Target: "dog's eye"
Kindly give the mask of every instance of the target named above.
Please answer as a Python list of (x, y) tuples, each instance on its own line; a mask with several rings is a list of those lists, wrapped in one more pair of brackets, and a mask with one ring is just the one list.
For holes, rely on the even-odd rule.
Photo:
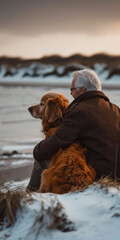
[(40, 106), (43, 106), (45, 104), (42, 102), (41, 101)]

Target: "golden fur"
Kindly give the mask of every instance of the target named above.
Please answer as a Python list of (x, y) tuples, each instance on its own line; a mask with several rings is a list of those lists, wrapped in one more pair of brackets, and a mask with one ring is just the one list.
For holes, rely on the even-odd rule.
[[(87, 150), (80, 145), (77, 141), (70, 146), (65, 149), (61, 149), (51, 158), (50, 167), (43, 171), (41, 180), (40, 193), (50, 192), (58, 194), (62, 194), (71, 191), (79, 190), (93, 183), (95, 177), (95, 173), (94, 169), (86, 164), (86, 154)], [(41, 118), (42, 120), (43, 131), (45, 134), (46, 138), (50, 136), (54, 133), (64, 117), (65, 111), (68, 106), (69, 102), (62, 94), (54, 93), (48, 93), (41, 98), (40, 104), (30, 107), (29, 110), (32, 116), (36, 118)]]

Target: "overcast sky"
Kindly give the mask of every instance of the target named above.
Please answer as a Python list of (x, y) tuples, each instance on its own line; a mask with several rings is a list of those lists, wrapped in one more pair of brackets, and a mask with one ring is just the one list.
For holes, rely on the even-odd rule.
[(91, 54), (97, 52), (105, 52), (115, 54), (120, 54), (120, 0), (103, 0), (99, 1), (95, 0), (49, 0), (0, 0), (0, 55), (9, 55), (14, 56), (14, 55), (26, 57), (37, 57), (56, 53), (64, 55), (68, 55), (77, 52), (87, 54)]

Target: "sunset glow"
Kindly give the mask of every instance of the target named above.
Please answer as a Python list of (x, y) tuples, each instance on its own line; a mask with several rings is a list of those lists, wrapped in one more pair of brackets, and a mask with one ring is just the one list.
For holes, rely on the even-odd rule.
[(81, 53), (87, 55), (104, 52), (109, 54), (120, 55), (120, 16), (119, 12), (120, 8), (120, 2), (116, 0), (114, 2), (106, 0), (106, 1), (101, 0), (101, 4), (93, 0), (84, 2), (76, 0), (73, 4), (73, 1), (69, 0), (59, 2), (59, 1), (52, 0), (49, 2), (40, 0), (38, 1), (17, 1), (13, 0), (9, 1), (0, 0), (0, 55), (14, 56), (18, 56), (26, 58), (38, 58), (42, 56), (54, 54), (58, 54), (66, 56), (76, 53)]

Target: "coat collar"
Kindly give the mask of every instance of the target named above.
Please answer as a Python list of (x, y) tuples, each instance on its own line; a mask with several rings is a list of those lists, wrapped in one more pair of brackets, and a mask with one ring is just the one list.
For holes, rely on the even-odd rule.
[(97, 97), (102, 98), (103, 98), (107, 101), (109, 101), (109, 99), (103, 92), (99, 91), (89, 91), (79, 96), (74, 100), (71, 102), (67, 109), (68, 109), (75, 103), (84, 101), (90, 98), (99, 98)]

